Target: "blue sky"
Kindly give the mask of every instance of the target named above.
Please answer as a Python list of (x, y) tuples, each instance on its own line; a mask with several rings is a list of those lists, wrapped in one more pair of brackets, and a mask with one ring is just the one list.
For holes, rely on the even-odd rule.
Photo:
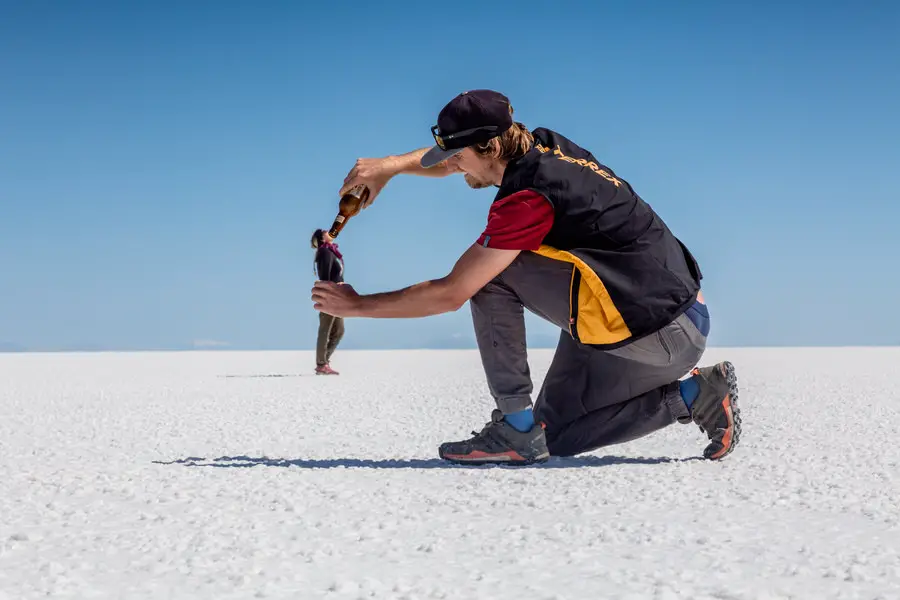
[[(487, 87), (505, 92), (525, 124), (553, 128), (587, 147), (636, 188), (698, 256), (713, 317), (712, 345), (900, 345), (898, 266), (900, 258), (900, 116), (900, 9), (892, 2), (756, 4), (639, 2), (391, 3), (387, 7), (351, 2), (92, 2), (0, 2), (0, 348), (181, 348), (212, 341), (234, 348), (312, 348), (318, 321), (308, 296), (313, 277), (310, 232), (330, 224), (337, 207), (337, 190), (357, 157), (399, 153), (430, 144), (429, 129), (444, 103), (464, 89)], [(385, 291), (443, 275), (482, 230), (493, 192), (468, 190), (461, 178), (438, 180), (406, 177), (392, 180), (374, 206), (350, 222), (338, 240), (347, 260), (347, 279), (361, 292)], [(456, 313), (420, 320), (351, 320), (344, 347), (438, 347), (470, 344), (473, 338), (468, 307)], [(542, 346), (557, 338), (552, 328), (529, 316), (529, 338)]]

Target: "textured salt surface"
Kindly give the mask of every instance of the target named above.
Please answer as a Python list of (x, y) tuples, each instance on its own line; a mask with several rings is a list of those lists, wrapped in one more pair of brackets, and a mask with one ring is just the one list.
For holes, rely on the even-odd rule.
[[(436, 459), (437, 444), (483, 426), (491, 407), (475, 351), (343, 352), (335, 359), (340, 378), (312, 377), (310, 352), (0, 355), (0, 598), (367, 598), (742, 598), (900, 598), (900, 452), (896, 443), (900, 413), (900, 351), (893, 349), (713, 349), (703, 363), (727, 357), (736, 364), (742, 388), (745, 430), (742, 445), (722, 464), (698, 460), (706, 439), (695, 426), (675, 425), (649, 438), (530, 469), (450, 467)], [(537, 386), (551, 358), (548, 351), (533, 351), (530, 358)]]

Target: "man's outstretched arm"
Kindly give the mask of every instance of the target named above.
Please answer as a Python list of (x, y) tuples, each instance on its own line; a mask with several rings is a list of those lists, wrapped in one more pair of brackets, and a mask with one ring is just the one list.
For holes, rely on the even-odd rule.
[(316, 309), (336, 316), (382, 318), (415, 318), (436, 315), (457, 310), (485, 285), (502, 272), (516, 257), (520, 251), (492, 249), (473, 244), (459, 259), (450, 273), (445, 277), (420, 283), (396, 291), (360, 296), (346, 286), (318, 282), (312, 291)]
[(397, 174), (405, 174), (432, 177), (443, 177), (457, 172), (457, 169), (450, 167), (446, 161), (428, 168), (421, 166), (421, 159), (431, 147), (421, 148), (405, 154), (397, 155), (390, 157), (399, 170)]
[(445, 177), (459, 171), (456, 167), (449, 164), (445, 161), (429, 168), (422, 167), (420, 163), (421, 159), (430, 147), (425, 147), (404, 154), (387, 156), (380, 158), (359, 158), (346, 177), (342, 186), (339, 191), (339, 197), (358, 185), (365, 185), (370, 190), (370, 200), (368, 204), (378, 195), (392, 177), (402, 174), (432, 177)]

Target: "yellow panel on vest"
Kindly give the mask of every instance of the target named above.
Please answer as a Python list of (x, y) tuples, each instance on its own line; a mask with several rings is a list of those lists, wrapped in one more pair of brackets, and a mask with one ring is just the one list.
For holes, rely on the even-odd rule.
[(585, 344), (608, 344), (620, 342), (632, 336), (631, 332), (600, 278), (584, 261), (569, 252), (556, 249), (547, 245), (541, 245), (535, 253), (553, 259), (571, 263), (579, 270), (581, 280), (576, 294), (570, 292), (570, 313), (573, 296), (578, 298), (577, 325), (579, 340)]

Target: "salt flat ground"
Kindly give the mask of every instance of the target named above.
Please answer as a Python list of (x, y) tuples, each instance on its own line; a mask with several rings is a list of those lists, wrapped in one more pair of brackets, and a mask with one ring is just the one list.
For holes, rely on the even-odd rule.
[[(675, 425), (642, 440), (531, 468), (449, 466), (436, 459), (437, 444), (483, 426), (491, 409), (477, 353), (468, 351), (342, 352), (335, 358), (341, 377), (313, 377), (309, 352), (265, 352), (0, 355), (0, 598), (19, 600), (42, 597), (140, 599), (323, 598), (581, 599), (592, 598), (900, 598), (900, 424), (900, 349), (712, 349), (703, 362), (729, 357), (739, 369), (745, 429), (742, 445), (723, 463), (698, 460), (706, 439), (694, 425)], [(536, 385), (542, 380), (552, 353), (540, 349), (529, 356)]]

